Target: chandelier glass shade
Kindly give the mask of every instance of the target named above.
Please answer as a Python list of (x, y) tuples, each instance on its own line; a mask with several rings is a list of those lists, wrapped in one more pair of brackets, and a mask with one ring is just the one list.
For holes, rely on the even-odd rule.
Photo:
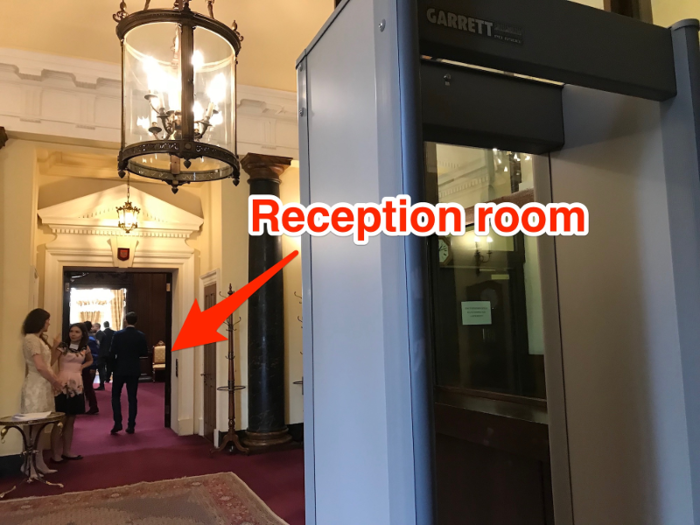
[(210, 17), (191, 11), (187, 1), (177, 3), (174, 9), (147, 9), (131, 14), (125, 12), (118, 18), (117, 33), (122, 45), (122, 145), (118, 159), (119, 173), (122, 178), (127, 171), (140, 176), (161, 180), (171, 185), (174, 192), (185, 183), (231, 178), (238, 185), (240, 173), (240, 164), (236, 154), (236, 65), (242, 39), (236, 30)]

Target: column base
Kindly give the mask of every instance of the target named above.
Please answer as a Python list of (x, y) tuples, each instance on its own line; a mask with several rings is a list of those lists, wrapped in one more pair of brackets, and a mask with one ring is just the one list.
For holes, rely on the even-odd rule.
[(249, 448), (251, 453), (288, 448), (293, 443), (291, 433), (290, 435), (286, 425), (283, 430), (271, 432), (254, 432), (247, 430), (244, 433), (242, 440), (245, 447)]

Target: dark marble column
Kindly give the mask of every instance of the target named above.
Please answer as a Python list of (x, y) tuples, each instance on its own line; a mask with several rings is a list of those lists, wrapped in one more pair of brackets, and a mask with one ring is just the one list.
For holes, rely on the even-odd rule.
[[(248, 301), (248, 426), (243, 441), (250, 449), (259, 451), (288, 443), (291, 439), (285, 420), (285, 365), (283, 276), (281, 271), (260, 288)], [(291, 158), (256, 154), (248, 154), (241, 161), (242, 167), (249, 176), (250, 195), (266, 194), (279, 197), (280, 176), (291, 164)], [(265, 233), (261, 236), (249, 236), (249, 280), (253, 280), (282, 259), (282, 237)]]

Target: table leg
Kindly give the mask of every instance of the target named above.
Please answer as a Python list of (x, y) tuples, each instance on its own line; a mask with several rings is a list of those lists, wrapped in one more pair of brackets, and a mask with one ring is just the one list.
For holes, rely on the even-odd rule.
[(28, 478), (27, 483), (31, 483), (33, 481), (38, 481), (51, 486), (57, 486), (63, 489), (64, 485), (60, 483), (53, 483), (45, 480), (44, 475), (38, 469), (36, 465), (36, 461), (38, 450), (39, 441), (44, 430), (49, 425), (53, 425), (56, 423), (46, 423), (41, 426), (37, 432), (33, 442), (28, 437), (25, 441), (25, 448), (27, 452), (30, 464), (30, 470), (33, 474)]
[(23, 443), (23, 450), (22, 454), (23, 462), (21, 469), (22, 474), (25, 476), (19, 484), (14, 486), (10, 489), (0, 494), (0, 499), (4, 498), (8, 494), (12, 492), (22, 485), (28, 482), (30, 478), (28, 474), (30, 462), (29, 461), (29, 457), (27, 453), (27, 449), (29, 440), (25, 432), (25, 428), (13, 427), (4, 427), (2, 434), (3, 439), (9, 428), (16, 428), (20, 433), (22, 437)]
[(10, 428), (15, 428), (20, 432), (23, 442), (23, 450), (22, 454), (23, 460), (21, 471), (24, 477), (21, 482), (10, 489), (0, 494), (0, 500), (27, 482), (27, 484), (38, 481), (47, 485), (63, 488), (63, 484), (50, 482), (44, 479), (44, 475), (39, 471), (36, 465), (39, 441), (44, 430), (49, 425), (62, 425), (62, 423), (49, 422), (41, 425), (32, 441), (31, 434), (32, 425), (4, 427), (0, 433), (0, 437), (4, 438)]

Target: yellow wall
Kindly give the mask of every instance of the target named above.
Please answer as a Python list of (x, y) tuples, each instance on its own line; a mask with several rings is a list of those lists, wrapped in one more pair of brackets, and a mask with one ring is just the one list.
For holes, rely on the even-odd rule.
[[(247, 219), (247, 199), (249, 194), (248, 175), (242, 171), (239, 186), (234, 186), (231, 181), (221, 182), (221, 222), (222, 226), (221, 239), (221, 275), (223, 291), (227, 291), (230, 283), (235, 291), (248, 283), (248, 242)], [(234, 349), (237, 357), (236, 364), (236, 385), (247, 385), (247, 350), (248, 341), (247, 320), (247, 301), (234, 314), (234, 321), (241, 320), (236, 326)], [(247, 390), (241, 390), (236, 398), (237, 429), (247, 428)], [(227, 430), (227, 404), (224, 404), (218, 414), (218, 426), (220, 430)], [(222, 364), (227, 362), (225, 358), (219, 360), (219, 384), (225, 384), (228, 379), (227, 368)], [(226, 354), (225, 344), (222, 355)]]
[(600, 9), (604, 9), (604, 0), (569, 0), (578, 3), (586, 5)]
[[(651, 0), (653, 23), (664, 27), (668, 27), (681, 20), (691, 18), (700, 19), (700, 0)], [(604, 9), (604, 0), (569, 0), (600, 9)]]
[[(239, 58), (238, 75), (239, 84), (291, 91), (296, 89), (295, 61), (333, 11), (333, 0), (237, 0), (233, 2), (217, 2), (214, 8), (216, 18), (230, 25), (235, 19), (245, 39)], [(95, 0), (58, 0), (35, 2), (6, 0), (2, 2), (2, 14), (0, 21), (0, 47), (19, 48), (48, 54), (94, 60), (115, 64), (120, 62), (120, 47), (112, 16), (118, 9), (119, 1)], [(151, 8), (171, 9), (174, 0), (153, 0)], [(127, 1), (127, 10), (132, 13), (143, 8), (143, 0)], [(192, 3), (192, 10), (206, 14), (206, 3), (202, 0)]]
[(700, 1), (696, 0), (651, 0), (654, 24), (668, 27), (681, 20), (689, 18), (700, 18)]
[[(36, 154), (35, 147), (32, 143), (12, 138), (0, 152), (0, 281), (2, 289), (0, 296), (0, 415), (11, 415), (19, 411), (21, 388), (25, 373), (25, 365), (21, 349), (21, 326), (25, 316), (34, 306), (34, 288), (33, 267), (35, 263), (35, 253), (33, 241), (36, 222), (36, 212), (37, 194), (34, 175)], [(8, 434), (5, 444), (0, 443), (0, 455), (16, 454), (22, 450), (15, 432)], [(48, 335), (52, 338), (60, 324), (59, 319), (52, 319), (52, 326)]]

